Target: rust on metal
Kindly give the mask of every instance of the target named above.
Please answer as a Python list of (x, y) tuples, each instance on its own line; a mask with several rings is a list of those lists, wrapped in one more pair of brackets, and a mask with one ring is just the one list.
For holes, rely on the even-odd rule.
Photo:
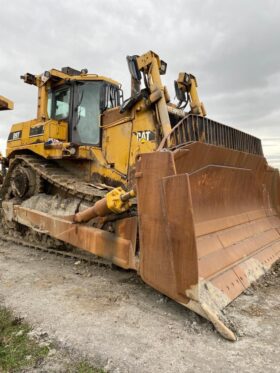
[(140, 273), (144, 281), (163, 293), (210, 320), (224, 337), (230, 340), (235, 340), (235, 334), (225, 325), (220, 311), (268, 270), (280, 257), (280, 180), (278, 170), (269, 168), (264, 158), (254, 152), (256, 144), (252, 145), (252, 153), (218, 147), (210, 144), (195, 142), (184, 146), (174, 152), (166, 151), (140, 155), (135, 172), (142, 176), (137, 179), (137, 187), (139, 222), (141, 252), (140, 253)]
[(127, 269), (131, 268), (136, 270), (135, 259), (135, 250), (134, 243), (128, 237), (128, 235), (123, 234), (123, 238), (114, 234), (100, 229), (80, 224), (75, 224), (62, 218), (57, 217), (35, 210), (15, 205), (13, 209), (14, 216), (13, 219), (20, 223), (30, 227), (34, 230), (47, 234), (55, 238), (68, 243), (76, 247), (102, 257), (123, 268)]
[(225, 125), (205, 117), (189, 114), (182, 119), (163, 140), (160, 147), (161, 148), (165, 147), (168, 141), (171, 143), (170, 147), (175, 148), (184, 144), (197, 141), (231, 149), (258, 155), (263, 155), (261, 140), (253, 136), (231, 127)]
[[(21, 206), (13, 206), (13, 202), (3, 202), (6, 216), (11, 220), (15, 220), (36, 230), (111, 261), (120, 267), (137, 270), (146, 283), (209, 320), (226, 339), (235, 340), (235, 335), (225, 324), (220, 311), (270, 268), (280, 257), (280, 180), (279, 171), (268, 166), (260, 151), (256, 151), (258, 145), (252, 139), (252, 148), (242, 151), (245, 140), (241, 137), (236, 150), (231, 148), (229, 141), (225, 147), (215, 143), (215, 137), (210, 141), (191, 141), (168, 150), (140, 155), (137, 159), (135, 176), (138, 208), (138, 217), (128, 217), (116, 220), (114, 233), (82, 224), (73, 224), (73, 217), (58, 217)], [(25, 161), (45, 180), (51, 180), (54, 185), (62, 185), (64, 191), (80, 195), (89, 202), (98, 203), (83, 212), (87, 217), (78, 221), (84, 221), (95, 216), (101, 216), (108, 213), (104, 203), (105, 190), (99, 190), (74, 179), (72, 183), (62, 174), (54, 175), (53, 165), (47, 162), (43, 165), (33, 156), (20, 156), (12, 163), (9, 172), (20, 162)], [(137, 231), (139, 225), (140, 253), (137, 249)], [(124, 200), (132, 196), (130, 192), (125, 194)], [(102, 212), (95, 211), (100, 203)]]
[(98, 216), (103, 217), (109, 214), (110, 210), (107, 206), (106, 198), (105, 197), (100, 200), (96, 202), (95, 203), (94, 205), (88, 208), (87, 209), (77, 213), (73, 216), (73, 221), (76, 223), (88, 222), (90, 220)]

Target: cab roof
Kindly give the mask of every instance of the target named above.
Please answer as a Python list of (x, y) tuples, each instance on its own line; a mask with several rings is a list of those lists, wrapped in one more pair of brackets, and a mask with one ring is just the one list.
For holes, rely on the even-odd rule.
[(49, 72), (51, 77), (56, 77), (65, 80), (69, 80), (73, 81), (77, 80), (82, 81), (94, 81), (94, 80), (98, 81), (102, 80), (119, 87), (121, 87), (121, 84), (117, 81), (107, 77), (101, 75), (95, 74), (90, 74), (83, 72), (83, 69), (79, 74), (79, 71), (73, 69), (73, 70), (75, 74), (73, 74), (67, 73), (63, 71), (65, 68), (63, 68), (62, 71), (55, 69), (51, 69)]

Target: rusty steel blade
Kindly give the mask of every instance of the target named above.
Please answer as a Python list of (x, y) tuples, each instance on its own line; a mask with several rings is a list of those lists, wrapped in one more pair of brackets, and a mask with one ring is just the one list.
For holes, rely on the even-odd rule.
[[(268, 168), (263, 157), (199, 143), (199, 149), (194, 143), (176, 152), (161, 152), (140, 155), (137, 165), (137, 188), (141, 250), (140, 255), (140, 274), (144, 281), (163, 293), (211, 321), (219, 332), (228, 340), (236, 340), (235, 334), (225, 325), (220, 311), (267, 271), (280, 258), (279, 173), (275, 170)], [(201, 152), (197, 159), (197, 150)]]

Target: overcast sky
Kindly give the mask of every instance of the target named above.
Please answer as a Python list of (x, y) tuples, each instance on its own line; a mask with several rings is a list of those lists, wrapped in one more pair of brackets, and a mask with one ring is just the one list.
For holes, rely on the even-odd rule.
[(78, 69), (86, 67), (90, 72), (106, 75), (121, 82), (128, 96), (130, 79), (126, 62), (126, 55), (141, 54), (149, 50), (155, 51), (168, 63), (167, 74), (163, 79), (174, 97), (173, 81), (180, 71), (190, 72), (197, 76), (200, 97), (204, 103), (210, 118), (248, 132), (262, 139), (265, 152), (271, 164), (280, 168), (280, 1), (266, 0), (137, 0), (32, 0), (0, 0), (0, 93), (15, 101), (15, 110), (11, 112), (0, 112), (0, 145), (4, 150), (10, 124), (35, 117), (36, 109), (36, 87), (24, 84), (18, 77), (27, 72), (37, 74), (49, 69), (70, 66)]

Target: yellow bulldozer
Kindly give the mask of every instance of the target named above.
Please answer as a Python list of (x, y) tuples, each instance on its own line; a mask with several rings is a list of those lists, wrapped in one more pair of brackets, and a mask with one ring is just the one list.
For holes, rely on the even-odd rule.
[(145, 283), (209, 320), (226, 339), (235, 340), (236, 336), (224, 319), (221, 310), (266, 272), (280, 258), (280, 184), (279, 171), (267, 165), (259, 139), (206, 117), (206, 111), (198, 96), (196, 79), (192, 74), (180, 73), (175, 83), (176, 103), (172, 103), (161, 78), (166, 72), (167, 64), (153, 51), (144, 54), (127, 57), (131, 80), (131, 97), (124, 101), (121, 85), (112, 79), (67, 67), (60, 70), (53, 69), (40, 75), (25, 74), (22, 78), (24, 82), (38, 87), (38, 111), (36, 119), (12, 125), (8, 138), (6, 153), (8, 170), (2, 186), (2, 210), (4, 226), (23, 232), (36, 232), (37, 236), (45, 235), (109, 260), (120, 267), (137, 271)]
[[(14, 106), (13, 102), (7, 98), (3, 96), (0, 96), (0, 111), (9, 110), (13, 110)], [(3, 168), (5, 171), (5, 167), (4, 163), (2, 168), (1, 166), (0, 175), (0, 185), (2, 185), (3, 181)], [(1, 165), (4, 160), (2, 153), (0, 151), (0, 163)]]

